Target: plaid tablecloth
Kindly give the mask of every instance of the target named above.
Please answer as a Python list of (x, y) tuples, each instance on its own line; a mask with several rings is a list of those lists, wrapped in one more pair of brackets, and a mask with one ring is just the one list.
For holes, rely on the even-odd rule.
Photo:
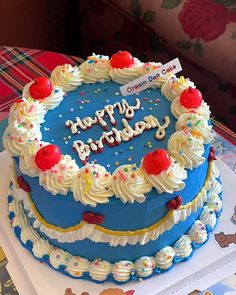
[(67, 56), (62, 54), (32, 49), (21, 48), (1, 47), (0, 45), (0, 119), (2, 119), (6, 116), (10, 106), (14, 101), (20, 97), (23, 88), (25, 84), (31, 81), (36, 77), (44, 75), (49, 77), (53, 68), (61, 64), (70, 63), (74, 65), (81, 62), (83, 60), (80, 58), (71, 56)]

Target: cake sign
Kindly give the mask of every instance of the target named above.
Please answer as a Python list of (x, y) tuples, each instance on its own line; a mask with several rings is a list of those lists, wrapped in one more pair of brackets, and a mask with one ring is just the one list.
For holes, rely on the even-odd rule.
[(120, 86), (120, 91), (123, 96), (131, 95), (137, 93), (146, 89), (152, 86), (153, 83), (159, 78), (178, 73), (182, 70), (182, 68), (178, 58), (176, 58), (171, 61), (152, 71), (147, 74), (140, 77), (139, 78), (132, 81), (121, 87)]
[[(84, 164), (86, 163), (88, 159), (91, 152), (97, 153), (102, 152), (105, 143), (111, 146), (119, 145), (122, 141), (126, 142), (141, 134), (146, 130), (156, 128), (155, 138), (159, 140), (163, 139), (166, 133), (165, 129), (169, 126), (170, 120), (168, 116), (163, 117), (163, 123), (161, 124), (157, 118), (152, 115), (145, 116), (142, 121), (135, 122), (133, 128), (127, 120), (133, 118), (134, 112), (140, 108), (140, 101), (137, 97), (135, 106), (130, 105), (125, 99), (112, 105), (107, 105), (101, 110), (96, 110), (94, 118), (90, 117), (86, 117), (82, 119), (76, 116), (76, 121), (68, 120), (65, 123), (66, 126), (71, 129), (72, 135), (81, 131), (77, 129), (85, 130), (92, 127), (92, 125), (99, 124), (102, 126), (104, 131), (98, 140), (94, 141), (91, 137), (85, 142), (81, 140), (77, 140), (73, 142), (73, 149), (77, 152), (79, 157)], [(119, 114), (123, 114), (125, 118), (121, 120), (124, 128), (122, 130), (118, 130), (115, 126), (116, 126), (116, 121), (114, 117), (114, 109), (118, 109)], [(104, 119), (104, 115), (108, 118), (114, 127), (108, 132), (108, 127), (106, 122)]]

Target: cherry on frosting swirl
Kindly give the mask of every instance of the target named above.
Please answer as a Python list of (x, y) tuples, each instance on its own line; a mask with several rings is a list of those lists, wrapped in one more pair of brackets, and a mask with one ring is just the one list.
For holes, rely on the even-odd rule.
[(48, 144), (50, 145), (45, 146), (38, 150), (35, 157), (35, 162), (39, 169), (43, 171), (45, 171), (51, 168), (59, 162), (61, 158), (61, 152), (58, 146), (52, 144)]
[(143, 165), (145, 170), (147, 174), (152, 174), (156, 175), (161, 173), (161, 172), (166, 170), (170, 167), (171, 161), (170, 157), (167, 151), (163, 149), (156, 149), (156, 150), (145, 155), (144, 159), (143, 160)]
[(49, 96), (52, 92), (53, 87), (51, 82), (47, 77), (41, 76), (34, 80), (34, 82), (29, 88), (29, 92), (30, 94), (33, 99), (43, 99)]
[(127, 51), (119, 51), (119, 52), (112, 55), (111, 60), (111, 66), (114, 68), (127, 68), (133, 65), (134, 65), (134, 57)]
[(181, 93), (180, 98), (180, 104), (186, 108), (191, 108), (195, 109), (199, 107), (201, 105), (202, 101), (202, 96), (201, 92), (198, 89), (190, 87), (187, 89), (186, 89)]

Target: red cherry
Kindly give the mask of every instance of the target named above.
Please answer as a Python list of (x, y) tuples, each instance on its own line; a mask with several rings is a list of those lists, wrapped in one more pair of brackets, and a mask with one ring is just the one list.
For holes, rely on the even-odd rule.
[(102, 224), (104, 220), (104, 216), (100, 214), (96, 214), (92, 212), (84, 212), (82, 216), (82, 219), (88, 223), (91, 224)]
[(176, 209), (177, 209), (181, 206), (182, 202), (182, 197), (180, 196), (176, 196), (175, 198), (177, 206)]
[(94, 220), (95, 224), (102, 224), (104, 221), (104, 216), (100, 214), (96, 214)]
[(166, 207), (171, 210), (176, 210), (181, 206), (182, 202), (182, 198), (181, 196), (177, 196), (173, 199), (172, 199), (166, 203)]
[(171, 163), (171, 160), (169, 155), (167, 151), (163, 149), (156, 149), (156, 150), (145, 155), (143, 162), (144, 167), (147, 173), (156, 175), (168, 169)]
[(175, 199), (172, 199), (166, 203), (166, 207), (170, 210), (176, 210), (177, 208), (177, 203)]
[(133, 65), (134, 65), (134, 57), (127, 51), (120, 51), (117, 53), (113, 54), (110, 61), (113, 68), (127, 68)]
[(61, 152), (58, 146), (51, 144), (46, 146), (45, 146), (38, 150), (35, 157), (35, 162), (38, 168), (43, 171), (47, 170), (51, 168), (59, 162), (61, 157)]
[(52, 93), (53, 87), (51, 81), (46, 77), (42, 76), (35, 79), (33, 84), (31, 84), (29, 88), (29, 92), (32, 98), (37, 100), (38, 99), (43, 99), (47, 97)]
[(216, 152), (215, 151), (214, 147), (210, 147), (210, 150), (208, 158), (208, 162), (215, 160), (217, 160)]
[(30, 186), (29, 185), (24, 179), (22, 176), (18, 176), (17, 181), (17, 182), (19, 186), (19, 188), (20, 188), (26, 192), (30, 192), (31, 190)]
[(201, 105), (202, 101), (202, 96), (201, 92), (197, 89), (190, 87), (187, 89), (186, 89), (181, 93), (180, 98), (180, 104), (186, 108), (192, 108), (196, 109), (197, 108)]
[(94, 224), (94, 222), (95, 214), (92, 212), (84, 212), (82, 216), (82, 219), (88, 223), (90, 224)]

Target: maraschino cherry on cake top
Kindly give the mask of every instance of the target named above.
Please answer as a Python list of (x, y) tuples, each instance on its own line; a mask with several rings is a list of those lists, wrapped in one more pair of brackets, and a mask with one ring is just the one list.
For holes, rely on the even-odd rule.
[(53, 70), (50, 78), (38, 77), (24, 87), (22, 97), (12, 105), (9, 115), (9, 123), (3, 135), (3, 146), (12, 154), (14, 161), (8, 199), (9, 218), (18, 239), (36, 258), (68, 276), (90, 280), (99, 283), (107, 281), (118, 283), (125, 283), (131, 280), (142, 280), (169, 270), (177, 263), (190, 259), (196, 249), (206, 243), (210, 233), (215, 227), (222, 208), (220, 175), (214, 161), (216, 157), (213, 149), (210, 145), (214, 135), (210, 121), (210, 111), (200, 92), (191, 80), (173, 75), (164, 76), (154, 81), (150, 88), (126, 97), (121, 95), (119, 86), (130, 82), (162, 66), (159, 62), (144, 63), (126, 51), (115, 52), (111, 57), (93, 54), (79, 66), (60, 65)]

